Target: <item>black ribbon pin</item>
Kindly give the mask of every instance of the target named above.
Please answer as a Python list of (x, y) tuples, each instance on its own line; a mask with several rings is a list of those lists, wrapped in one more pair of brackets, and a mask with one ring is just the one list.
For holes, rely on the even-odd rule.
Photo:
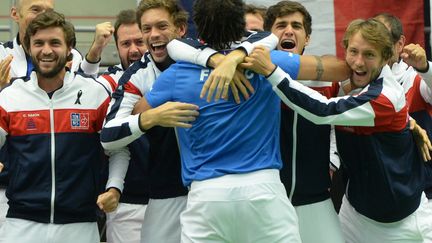
[(79, 90), (77, 94), (77, 98), (74, 104), (78, 104), (81, 105), (80, 98), (82, 95), (82, 90)]

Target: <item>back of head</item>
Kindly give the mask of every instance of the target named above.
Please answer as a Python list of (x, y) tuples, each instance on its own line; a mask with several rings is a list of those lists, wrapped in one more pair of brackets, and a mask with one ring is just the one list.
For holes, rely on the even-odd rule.
[(23, 3), (24, 0), (14, 0), (13, 5), (18, 11), (19, 12), (21, 10)]
[(126, 25), (137, 24), (136, 15), (136, 11), (132, 9), (127, 9), (129, 10), (123, 10), (117, 15), (115, 24), (114, 25), (114, 37), (116, 44), (117, 42), (118, 37), (117, 34), (118, 30), (121, 25)]
[(245, 7), (245, 16), (246, 28), (247, 30), (262, 31), (264, 30), (264, 21), (266, 13), (266, 7), (259, 7), (252, 4), (246, 4)]
[(17, 8), (18, 9), (20, 9), (22, 0), (14, 0), (13, 2), (13, 6)]
[(177, 0), (141, 0), (136, 12), (136, 18), (141, 30), (141, 18), (144, 12), (145, 12), (150, 9), (161, 8), (165, 9), (169, 14), (173, 20), (173, 24), (177, 27), (186, 27), (187, 25), (188, 18), (188, 14), (181, 6), (178, 2)]
[(390, 33), (393, 41), (395, 43), (399, 40), (402, 35), (404, 35), (403, 31), (403, 27), (401, 22), (400, 19), (393, 15), (388, 13), (380, 13), (373, 17), (375, 19), (383, 23), (390, 29)]
[(193, 7), (194, 15), (193, 13), (193, 18), (196, 25), (199, 37), (203, 40), (210, 46), (216, 50), (229, 49), (232, 42), (240, 40), (244, 34), (245, 30), (244, 9), (244, 4), (242, 0), (196, 0)]
[(264, 20), (266, 12), (267, 9), (264, 7), (256, 6), (252, 4), (246, 4), (245, 7), (245, 14), (259, 14)]
[(264, 26), (265, 31), (270, 31), (276, 19), (288, 15), (298, 12), (303, 15), (304, 25), (305, 30), (307, 35), (311, 35), (312, 29), (312, 18), (310, 14), (302, 4), (298, 2), (290, 1), (281, 1), (276, 4), (271, 6), (267, 9), (265, 21)]
[(365, 40), (377, 49), (381, 54), (383, 60), (387, 61), (392, 57), (393, 53), (393, 43), (389, 32), (385, 25), (378, 21), (372, 18), (365, 20), (361, 19), (357, 19), (351, 22), (347, 28), (344, 35), (343, 40), (343, 45), (346, 50), (349, 45), (350, 38), (356, 34), (360, 33), (364, 40)]
[(27, 50), (29, 50), (30, 44), (30, 39), (37, 31), (49, 28), (58, 27), (62, 29), (64, 33), (65, 42), (68, 48), (74, 47), (76, 42), (75, 31), (74, 26), (70, 22), (66, 21), (64, 15), (52, 10), (49, 10), (40, 14), (30, 23), (26, 31), (24, 38), (24, 45)]

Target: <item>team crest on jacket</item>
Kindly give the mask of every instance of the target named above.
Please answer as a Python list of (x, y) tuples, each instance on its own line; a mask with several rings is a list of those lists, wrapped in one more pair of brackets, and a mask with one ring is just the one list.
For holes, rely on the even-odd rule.
[(89, 113), (71, 113), (70, 117), (72, 130), (73, 129), (88, 129), (89, 127)]

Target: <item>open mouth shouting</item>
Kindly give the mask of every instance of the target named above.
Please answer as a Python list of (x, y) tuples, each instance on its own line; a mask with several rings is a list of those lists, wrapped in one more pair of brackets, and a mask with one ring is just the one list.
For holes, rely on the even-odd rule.
[(295, 48), (296, 47), (296, 43), (292, 40), (286, 39), (287, 40), (283, 40), (281, 43), (281, 46), (283, 49), (290, 50)]
[(356, 76), (361, 76), (359, 77), (366, 76), (367, 72), (365, 71), (353, 71)]
[(166, 50), (167, 43), (161, 42), (157, 42), (150, 44), (150, 46), (151, 49), (153, 54), (156, 56), (160, 57), (165, 55), (167, 48)]

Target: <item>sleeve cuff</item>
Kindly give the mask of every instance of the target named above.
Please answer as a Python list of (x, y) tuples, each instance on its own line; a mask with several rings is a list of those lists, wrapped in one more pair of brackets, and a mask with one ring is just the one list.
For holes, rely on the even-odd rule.
[(108, 180), (106, 186), (106, 190), (107, 190), (111, 188), (117, 189), (120, 193), (121, 194), (124, 188), (124, 181), (119, 179), (113, 178)]
[(243, 48), (246, 52), (247, 55), (250, 55), (253, 50), (255, 46), (251, 43), (246, 41), (244, 42), (242, 42), (237, 49), (239, 48)]
[(284, 72), (281, 68), (277, 66), (277, 67), (273, 72), (273, 73), (268, 76), (267, 79), (272, 85), (272, 86), (276, 86), (280, 83), (286, 78), (290, 81), (292, 80), (290, 76)]
[(100, 64), (100, 59), (98, 62), (94, 63), (88, 61), (87, 58), (83, 58), (85, 59), (81, 62), (81, 68), (84, 73), (88, 75), (90, 75), (96, 77), (98, 73)]
[(145, 133), (146, 131), (140, 127), (140, 121), (139, 123), (141, 113), (135, 115), (133, 115), (131, 120), (129, 122), (129, 128), (130, 128), (133, 135), (138, 137)]
[(196, 61), (196, 65), (197, 64), (204, 67), (208, 67), (207, 64), (212, 55), (216, 54), (218, 52), (208, 47), (206, 48), (205, 48), (200, 52), (195, 61)]
[(430, 67), (431, 67), (432, 63), (428, 61), (428, 70), (426, 72), (422, 72), (416, 69), (417, 73), (425, 80), (432, 80), (432, 71)]

